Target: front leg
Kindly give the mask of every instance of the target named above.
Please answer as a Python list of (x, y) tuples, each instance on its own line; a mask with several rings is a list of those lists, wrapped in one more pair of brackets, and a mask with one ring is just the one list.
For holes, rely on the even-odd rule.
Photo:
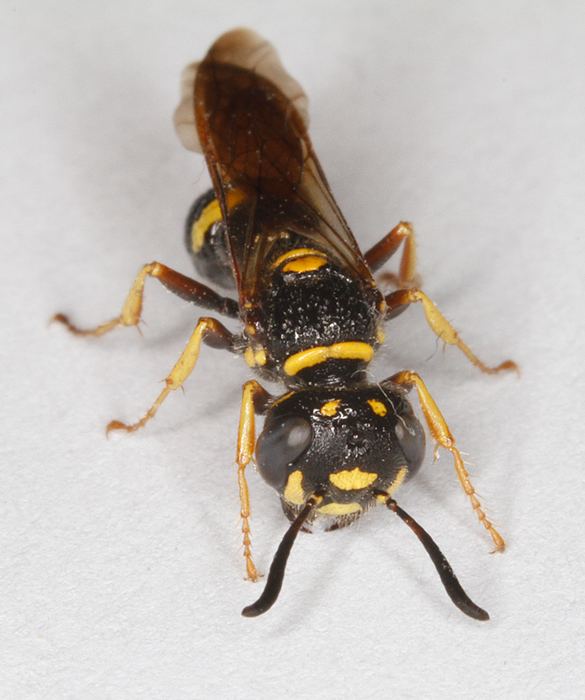
[(251, 543), (249, 519), (251, 514), (249, 494), (249, 490), (245, 474), (245, 470), (252, 459), (255, 447), (255, 415), (265, 413), (269, 403), (274, 398), (255, 380), (250, 380), (243, 385), (237, 445), (236, 460), (238, 471), (238, 483), (240, 499), (244, 555), (246, 563), (246, 578), (252, 581), (257, 581), (260, 576), (254, 564), (251, 552)]
[(461, 339), (458, 333), (428, 296), (419, 289), (415, 288), (402, 289), (387, 295), (385, 299), (387, 307), (386, 314), (387, 319), (392, 318), (402, 311), (408, 304), (421, 303), (428, 324), (436, 335), (447, 344), (454, 345), (460, 349), (472, 364), (479, 368), (484, 373), (493, 374), (509, 370), (519, 371), (518, 365), (513, 360), (507, 360), (494, 367), (490, 367), (481, 361)]
[(145, 282), (148, 276), (156, 279), (164, 285), (167, 289), (186, 301), (190, 302), (202, 307), (234, 318), (238, 318), (238, 305), (235, 300), (221, 296), (206, 286), (156, 261), (142, 266), (134, 281), (122, 308), (120, 315), (94, 328), (88, 329), (82, 329), (72, 323), (65, 314), (59, 313), (52, 317), (52, 321), (60, 322), (67, 327), (69, 331), (76, 335), (85, 336), (101, 336), (119, 326), (137, 326), (141, 319)]
[[(460, 484), (471, 503), (472, 507), (480, 521), (489, 533), (495, 545), (495, 551), (503, 551), (505, 547), (505, 541), (487, 517), (480, 504), (459, 450), (456, 445), (455, 439), (450, 430), (448, 425), (434, 400), (420, 376), (416, 373), (411, 371), (402, 371), (385, 380), (389, 385), (396, 384), (410, 389), (415, 386), (418, 396), (419, 402), (429, 429), (438, 446), (442, 447), (450, 451), (453, 456), (456, 473)], [(381, 382), (383, 387), (385, 382)]]
[(214, 348), (231, 350), (236, 353), (236, 337), (218, 321), (212, 318), (202, 317), (198, 322), (184, 350), (170, 373), (165, 380), (165, 386), (154, 402), (140, 420), (133, 424), (127, 424), (117, 420), (110, 421), (105, 431), (122, 430), (128, 432), (133, 432), (143, 427), (156, 413), (163, 402), (171, 392), (180, 388), (192, 372), (198, 358), (201, 341)]

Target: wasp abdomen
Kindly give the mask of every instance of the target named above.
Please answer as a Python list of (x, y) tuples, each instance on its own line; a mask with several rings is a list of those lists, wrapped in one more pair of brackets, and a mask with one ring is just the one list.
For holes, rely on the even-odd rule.
[(190, 210), (186, 221), (185, 232), (185, 241), (187, 249), (190, 253), (196, 269), (200, 275), (225, 288), (231, 288), (235, 286), (228, 248), (225, 225), (223, 221), (220, 206), (213, 190), (210, 190), (196, 199)]

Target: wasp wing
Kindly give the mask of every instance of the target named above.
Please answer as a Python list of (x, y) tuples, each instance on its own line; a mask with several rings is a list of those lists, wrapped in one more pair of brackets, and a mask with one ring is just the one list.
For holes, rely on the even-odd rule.
[[(235, 275), (242, 304), (256, 300), (259, 283), (272, 247), (284, 236), (297, 235), (321, 248), (339, 264), (373, 286), (374, 281), (352, 233), (335, 201), (307, 134), (307, 100), (301, 88), (285, 71), (274, 48), (255, 33), (245, 30), (235, 30), (222, 36), (215, 42), (202, 62), (188, 68), (189, 74), (184, 74), (183, 101), (176, 114), (177, 130), (184, 133), (181, 139), (204, 153), (227, 228)], [(197, 140), (185, 116), (189, 111), (189, 99), (197, 130)], [(193, 98), (189, 98), (189, 81), (194, 84)]]

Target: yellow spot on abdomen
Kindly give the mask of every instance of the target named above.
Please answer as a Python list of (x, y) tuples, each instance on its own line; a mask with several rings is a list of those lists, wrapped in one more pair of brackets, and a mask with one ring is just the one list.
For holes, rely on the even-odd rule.
[(284, 364), (284, 370), (287, 375), (293, 376), (304, 369), (321, 363), (329, 359), (342, 359), (361, 360), (367, 362), (371, 361), (374, 353), (372, 346), (364, 342), (354, 341), (349, 341), (326, 346), (318, 346), (296, 353), (288, 358)]
[(287, 481), (283, 496), (286, 501), (292, 504), (299, 505), (303, 505), (305, 501), (304, 497), (304, 493), (302, 485), (303, 477), (302, 471), (296, 470), (290, 474)]
[(387, 408), (383, 403), (375, 399), (371, 399), (366, 402), (370, 405), (372, 410), (376, 415), (383, 416), (387, 415)]
[(198, 218), (193, 223), (191, 231), (191, 248), (194, 253), (198, 253), (204, 245), (206, 233), (211, 226), (222, 219), (222, 214), (218, 200), (214, 198), (203, 210)]
[(318, 509), (319, 514), (339, 516), (351, 514), (362, 510), (360, 504), (354, 502), (352, 503), (330, 503)]
[(320, 409), (320, 413), (325, 416), (331, 417), (336, 415), (339, 406), (341, 402), (338, 398), (337, 400), (332, 400), (327, 402), (322, 405)]
[(378, 478), (378, 474), (369, 472), (362, 471), (358, 466), (352, 470), (346, 470), (329, 474), (329, 479), (332, 484), (338, 488), (346, 491), (363, 489), (368, 487)]

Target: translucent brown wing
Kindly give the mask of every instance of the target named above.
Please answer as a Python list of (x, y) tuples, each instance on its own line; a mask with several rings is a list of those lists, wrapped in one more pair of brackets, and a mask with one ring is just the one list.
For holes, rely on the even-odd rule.
[[(254, 301), (266, 260), (272, 247), (286, 231), (299, 234), (323, 249), (342, 266), (373, 285), (373, 279), (355, 240), (335, 201), (307, 134), (306, 98), (300, 87), (284, 70), (273, 47), (255, 34), (246, 30), (235, 30), (219, 38), (199, 65), (190, 68), (193, 77), (185, 77), (185, 83), (194, 79), (194, 109), (199, 145), (204, 154), (226, 223), (241, 303)], [(190, 146), (197, 148), (197, 140), (187, 126), (184, 130), (191, 138)], [(189, 112), (184, 107), (181, 117)]]

